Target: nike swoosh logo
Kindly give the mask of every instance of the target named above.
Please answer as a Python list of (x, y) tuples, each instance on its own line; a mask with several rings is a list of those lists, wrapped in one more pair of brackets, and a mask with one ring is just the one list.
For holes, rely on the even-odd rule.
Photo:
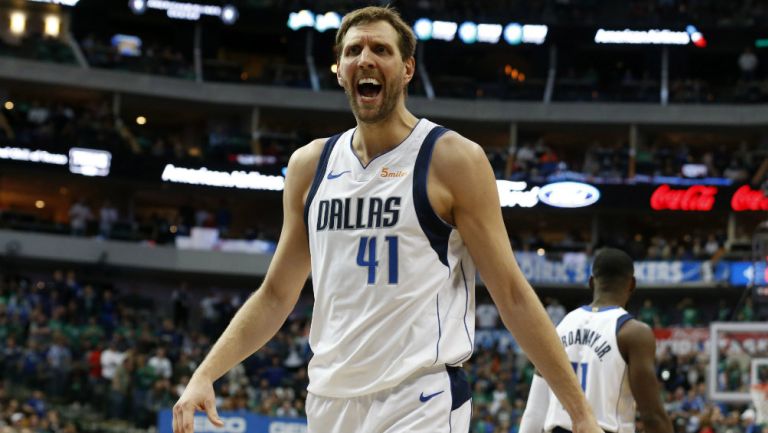
[(332, 180), (338, 178), (347, 173), (348, 173), (352, 172), (350, 170), (346, 170), (336, 174), (332, 173), (334, 172), (329, 172), (328, 176), (327, 174), (327, 179)]
[(419, 398), (420, 401), (422, 402), (426, 402), (433, 398), (434, 397), (444, 392), (445, 391), (442, 391), (431, 394), (425, 396), (422, 392)]

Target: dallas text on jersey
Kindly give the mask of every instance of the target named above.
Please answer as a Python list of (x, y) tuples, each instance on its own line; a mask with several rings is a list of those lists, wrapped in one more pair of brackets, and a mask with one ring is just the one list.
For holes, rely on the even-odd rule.
[(560, 336), (563, 346), (567, 347), (574, 344), (578, 344), (588, 346), (593, 349), (595, 353), (601, 361), (605, 354), (611, 351), (611, 347), (608, 341), (603, 341), (598, 344), (602, 337), (600, 334), (587, 328), (579, 329), (568, 331), (568, 333)]
[(353, 198), (323, 200), (318, 203), (318, 215), (316, 231), (331, 230), (349, 230), (394, 227), (398, 222), (401, 201), (401, 197), (389, 197), (385, 199), (378, 197), (370, 197), (366, 198), (356, 198), (353, 203)]

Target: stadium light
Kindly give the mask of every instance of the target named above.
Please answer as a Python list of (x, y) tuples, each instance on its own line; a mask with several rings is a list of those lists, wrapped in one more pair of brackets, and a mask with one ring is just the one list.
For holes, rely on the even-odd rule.
[(504, 38), (507, 43), (511, 45), (519, 45), (522, 41), (523, 33), (523, 29), (521, 25), (517, 23), (510, 23), (505, 27), (504, 32)]
[[(486, 23), (476, 24), (472, 22), (465, 22), (460, 25), (456, 22), (433, 20), (423, 16), (415, 21), (412, 28), (417, 39), (422, 41), (435, 40), (453, 41), (458, 31), (460, 39), (465, 43), (470, 44), (477, 42), (497, 44), (502, 37), (511, 45), (517, 45), (521, 43), (535, 44), (539, 45), (545, 42), (548, 31), (548, 25), (509, 23), (505, 26), (494, 23)], [(335, 12), (327, 12), (323, 14), (316, 14), (306, 8), (297, 12), (290, 12), (287, 22), (287, 26), (294, 31), (304, 28), (312, 27), (321, 32), (326, 30), (340, 28), (341, 16)]]
[(427, 18), (420, 18), (414, 23), (413, 29), (415, 34), (419, 40), (428, 40), (432, 38), (433, 24), (431, 20)]
[(60, 33), (60, 29), (61, 21), (59, 17), (54, 15), (50, 15), (45, 17), (44, 26), (44, 34), (54, 37), (58, 37)]
[(138, 15), (143, 14), (146, 10), (146, 1), (144, 0), (129, 0), (129, 7), (133, 12), (133, 13)]
[(26, 26), (26, 15), (22, 12), (17, 11), (11, 13), (10, 18), (10, 30), (12, 34), (18, 35), (23, 34), (25, 30)]
[(338, 13), (334, 12), (328, 12), (324, 14), (318, 14), (315, 19), (315, 24), (314, 26), (317, 31), (322, 32), (329, 29), (338, 29), (341, 24), (341, 17)]
[(9, 111), (14, 109), (15, 105), (12, 101), (9, 100), (4, 103), (4, 108)]
[(231, 5), (226, 5), (222, 8), (221, 17), (223, 23), (227, 25), (231, 25), (235, 23), (239, 17), (239, 13), (236, 7), (230, 4)]
[(548, 26), (544, 25), (532, 24), (527, 24), (522, 26), (522, 41), (525, 43), (530, 43), (539, 45), (544, 43), (546, 39), (548, 32)]
[(455, 37), (458, 28), (458, 24), (454, 22), (442, 21), (434, 21), (432, 29), (432, 38), (447, 41), (452, 41)]
[(471, 44), (477, 41), (478, 33), (478, 28), (476, 24), (468, 21), (463, 23), (459, 27), (459, 36), (462, 41), (467, 44)]
[(499, 42), (503, 29), (501, 25), (497, 24), (479, 24), (477, 27), (477, 39), (479, 42), (492, 43), (494, 44)]
[(287, 22), (288, 27), (295, 31), (305, 27), (313, 27), (315, 23), (315, 15), (310, 11), (305, 9), (298, 12), (293, 12), (289, 14), (288, 24)]

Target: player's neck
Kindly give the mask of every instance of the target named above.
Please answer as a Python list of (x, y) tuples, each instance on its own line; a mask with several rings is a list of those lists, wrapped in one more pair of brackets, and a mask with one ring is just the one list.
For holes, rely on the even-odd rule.
[(625, 308), (626, 300), (613, 296), (598, 296), (600, 297), (595, 297), (590, 305), (592, 307), (598, 308), (602, 307), (619, 306)]
[(388, 118), (376, 123), (371, 123), (359, 122), (353, 138), (352, 147), (364, 164), (370, 162), (373, 158), (386, 152), (397, 146), (401, 143), (409, 136), (419, 120), (404, 108), (394, 112)]

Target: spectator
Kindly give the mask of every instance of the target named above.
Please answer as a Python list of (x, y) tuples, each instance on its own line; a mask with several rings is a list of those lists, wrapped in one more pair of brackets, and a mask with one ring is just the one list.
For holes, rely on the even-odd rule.
[(646, 298), (643, 303), (643, 305), (640, 309), (637, 316), (638, 320), (642, 321), (652, 328), (656, 328), (661, 326), (658, 310), (653, 304), (652, 300), (650, 298)]
[(174, 290), (172, 294), (173, 306), (173, 323), (178, 329), (187, 330), (189, 313), (190, 304), (188, 287), (186, 282), (182, 282), (180, 287)]
[(741, 54), (738, 59), (738, 64), (741, 74), (742, 80), (746, 82), (750, 82), (754, 80), (759, 61), (757, 57), (754, 53), (751, 47), (746, 47)]
[(70, 226), (72, 234), (78, 236), (85, 236), (87, 231), (87, 224), (94, 218), (90, 208), (87, 204), (84, 198), (81, 198), (72, 205), (69, 210)]
[(476, 308), (476, 320), (478, 328), (483, 329), (496, 329), (498, 325), (499, 314), (495, 306), (491, 303), (480, 303)]
[(161, 347), (158, 347), (154, 356), (149, 359), (148, 364), (154, 371), (154, 375), (159, 378), (170, 379), (172, 376), (172, 365), (170, 359), (167, 357), (165, 348)]
[(100, 210), (99, 229), (100, 236), (106, 239), (111, 237), (113, 226), (117, 222), (119, 217), (117, 209), (112, 204), (109, 200), (105, 200)]
[(555, 326), (565, 317), (566, 313), (564, 306), (562, 306), (557, 298), (549, 298), (546, 308), (547, 313), (552, 321)]
[(104, 379), (111, 382), (115, 375), (117, 368), (122, 364), (126, 357), (126, 353), (119, 350), (116, 339), (112, 339), (107, 349), (102, 352), (100, 361), (101, 363), (101, 374)]
[(55, 333), (53, 339), (53, 343), (48, 350), (46, 357), (47, 359), (47, 374), (50, 375), (49, 385), (49, 395), (56, 397), (60, 397), (64, 395), (71, 368), (72, 360), (72, 354), (63, 335), (59, 333)]

